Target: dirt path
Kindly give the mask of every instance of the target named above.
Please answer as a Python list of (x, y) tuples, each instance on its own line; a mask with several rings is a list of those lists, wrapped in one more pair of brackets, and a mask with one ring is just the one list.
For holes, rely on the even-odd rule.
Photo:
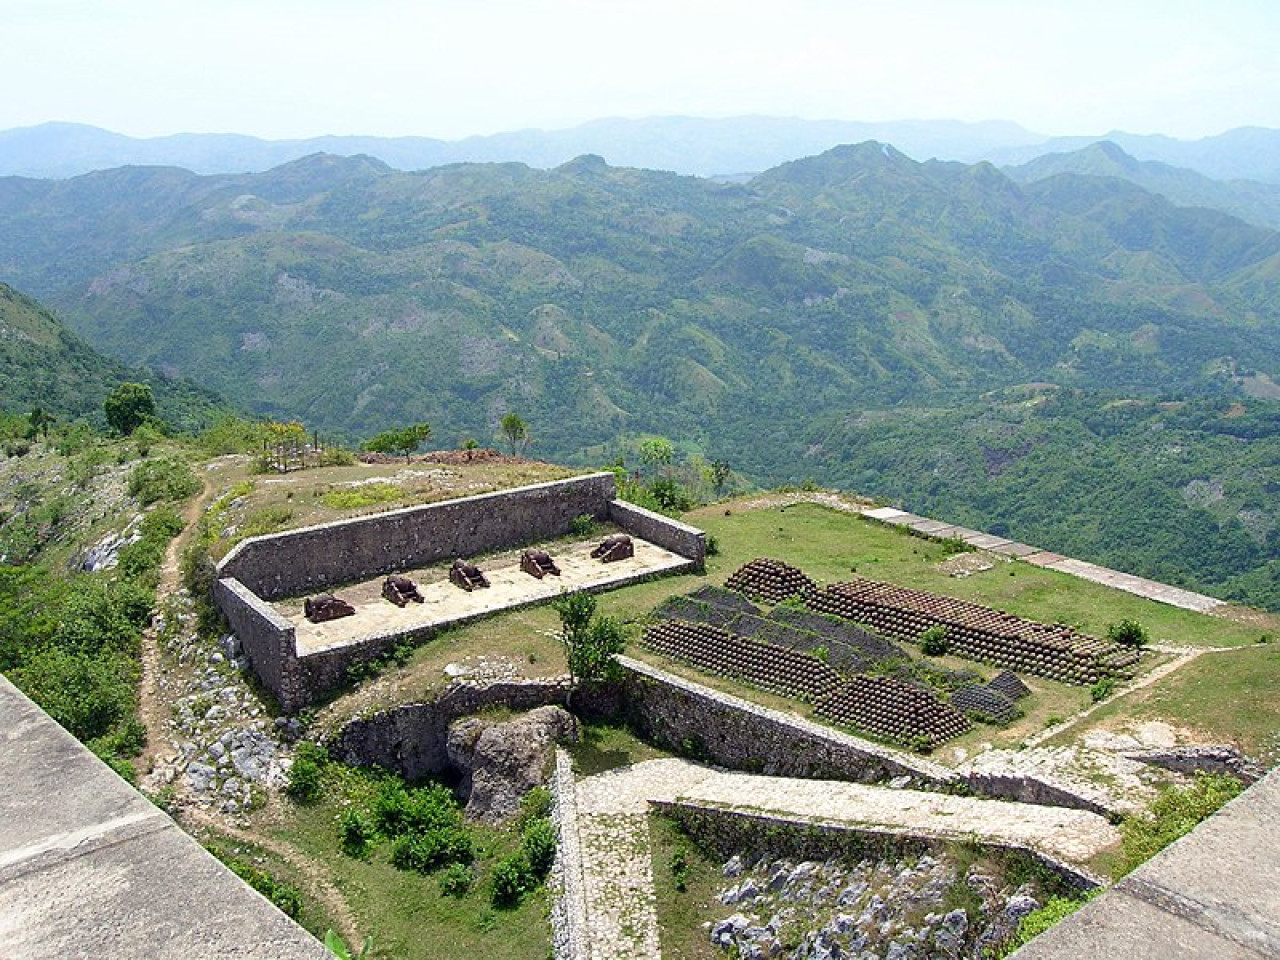
[(320, 905), (328, 921), (347, 943), (358, 949), (362, 941), (356, 919), (345, 897), (331, 881), (326, 867), (291, 845), (258, 832), (251, 832), (231, 825), (224, 819), (197, 807), (183, 807), (178, 816), (179, 822), (190, 833), (199, 828), (258, 847), (280, 858), (301, 876), (305, 894)]
[[(139, 689), (138, 715), (146, 730), (147, 744), (136, 763), (140, 771), (148, 772), (154, 767), (156, 756), (174, 747), (169, 741), (167, 723), (170, 707), (161, 696), (159, 680), (161, 671), (159, 640), (160, 627), (154, 622), (142, 635), (141, 663), (142, 673)], [(159, 580), (156, 590), (156, 612), (160, 611), (165, 600), (178, 590), (181, 582), (181, 555), (196, 530), (196, 524), (213, 494), (213, 487), (205, 477), (201, 477), (202, 489), (181, 511), (184, 528), (169, 544), (159, 569)]]

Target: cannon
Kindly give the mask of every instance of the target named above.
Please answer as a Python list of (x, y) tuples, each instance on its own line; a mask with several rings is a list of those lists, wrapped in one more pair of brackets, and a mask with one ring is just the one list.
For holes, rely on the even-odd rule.
[(520, 567), (522, 571), (536, 578), (541, 579), (547, 575), (559, 576), (561, 571), (546, 551), (534, 549), (522, 551)]
[(381, 592), (383, 597), (397, 606), (403, 608), (410, 602), (423, 603), (424, 599), (414, 582), (406, 577), (395, 575), (389, 575), (384, 581)]
[(592, 558), (598, 559), (604, 563), (613, 562), (634, 557), (634, 546), (630, 537), (624, 534), (613, 534), (605, 538), (591, 553)]
[(348, 602), (331, 594), (322, 594), (305, 599), (304, 604), (305, 617), (312, 623), (319, 623), (337, 619), (355, 614), (355, 608)]
[(448, 574), (450, 581), (461, 588), (469, 592), (477, 588), (488, 588), (490, 583), (481, 570), (475, 565), (460, 558), (456, 558)]

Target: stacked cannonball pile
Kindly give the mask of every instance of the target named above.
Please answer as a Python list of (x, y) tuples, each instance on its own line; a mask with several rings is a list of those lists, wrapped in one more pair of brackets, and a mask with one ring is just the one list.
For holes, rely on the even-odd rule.
[(966, 717), (924, 688), (889, 677), (874, 675), (859, 675), (819, 702), (815, 709), (816, 715), (843, 725), (860, 728), (881, 736), (913, 746), (933, 747), (970, 729), (970, 723)]
[(951, 706), (965, 715), (978, 714), (980, 718), (996, 724), (1007, 724), (1018, 718), (1021, 712), (1016, 703), (1005, 695), (987, 685), (977, 684), (956, 690), (950, 697)]
[(842, 681), (840, 675), (824, 662), (807, 654), (736, 636), (717, 626), (668, 619), (646, 630), (642, 643), (654, 651), (710, 672), (741, 680), (768, 691), (800, 699), (818, 699), (837, 689)]
[(765, 558), (758, 558), (747, 563), (728, 578), (725, 585), (728, 589), (736, 591), (753, 600), (775, 604), (794, 596), (804, 596), (816, 588), (814, 581), (797, 568), (777, 560)]
[(990, 689), (1002, 694), (1007, 698), (1013, 701), (1029, 696), (1031, 692), (1024, 682), (1013, 673), (1007, 670), (999, 673), (986, 684)]
[(852, 582), (836, 584), (810, 594), (805, 600), (811, 609), (853, 619), (895, 639), (915, 641), (925, 629), (938, 625), (946, 627), (946, 638), (953, 654), (1071, 684), (1091, 684), (1104, 676), (1124, 671), (1137, 662), (1137, 652), (1079, 633), (1070, 627), (1037, 623), (963, 601), (860, 578)]

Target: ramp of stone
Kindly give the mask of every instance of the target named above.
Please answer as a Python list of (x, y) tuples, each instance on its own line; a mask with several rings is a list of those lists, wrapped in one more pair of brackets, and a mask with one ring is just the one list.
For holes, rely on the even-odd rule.
[(7, 960), (62, 960), (75, 957), (143, 957), (161, 960), (232, 957), (248, 960), (332, 960), (332, 955), (313, 937), (250, 888), (184, 832), (169, 817), (135, 791), (7, 681), (0, 676), (0, 889), (0, 954)]
[(669, 619), (646, 630), (642, 643), (654, 651), (716, 674), (740, 679), (766, 690), (801, 699), (818, 699), (837, 689), (842, 682), (839, 674), (827, 664), (808, 654), (737, 636), (719, 627)]
[(915, 641), (923, 631), (935, 626), (945, 626), (952, 651), (961, 656), (1067, 683), (1090, 684), (1109, 674), (1124, 671), (1137, 663), (1137, 652), (1097, 638), (1086, 636), (1069, 627), (1043, 624), (993, 610), (965, 601), (861, 578), (854, 581), (832, 585), (810, 595), (806, 602), (812, 609), (858, 621), (898, 640)]
[(648, 761), (582, 779), (574, 785), (575, 817), (580, 862), (571, 866), (582, 882), (574, 891), (581, 899), (580, 909), (566, 911), (587, 926), (575, 939), (584, 958), (659, 957), (647, 813), (653, 804), (689, 804), (793, 823), (802, 829), (809, 824), (940, 841), (970, 841), (1031, 851), (1087, 878), (1086, 862), (1119, 841), (1118, 831), (1102, 817), (1083, 811), (820, 780), (802, 780), (735, 773), (701, 766), (676, 757)]
[(817, 703), (814, 714), (837, 723), (862, 729), (906, 744), (921, 740), (931, 747), (967, 731), (971, 725), (965, 716), (921, 687), (888, 677), (860, 674)]

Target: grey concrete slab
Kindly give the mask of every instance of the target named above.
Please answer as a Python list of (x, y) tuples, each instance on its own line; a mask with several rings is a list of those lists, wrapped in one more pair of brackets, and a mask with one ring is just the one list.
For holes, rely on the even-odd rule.
[(908, 513), (901, 513), (899, 515), (885, 519), (886, 523), (897, 526), (909, 527), (916, 523), (929, 519)]
[(1198, 612), (1206, 613), (1225, 605), (1223, 601), (1209, 596), (1071, 558), (1066, 558), (1054, 568), (1081, 578), (1173, 606)]
[(863, 516), (873, 519), (888, 522), (895, 522), (900, 518), (914, 516), (907, 512), (894, 507), (879, 507), (877, 508), (866, 508), (860, 511)]
[(4, 678), (0, 677), (0, 900), (0, 955), (6, 960), (68, 960), (111, 957), (144, 957), (156, 960), (190, 960), (234, 957), (255, 960), (321, 960), (332, 957), (318, 941), (250, 888), (43, 713)]
[(1057, 925), (1014, 955), (1019, 960), (1040, 960), (1111, 956), (1150, 960), (1170, 958), (1252, 958), (1280, 956), (1280, 771), (1276, 771), (1077, 913)]
[(960, 535), (967, 543), (981, 549), (991, 551), (998, 547), (1009, 545), (1012, 541), (991, 534), (979, 533), (969, 533)]
[(1008, 541), (1006, 543), (989, 547), (992, 552), (1011, 557), (1022, 558), (1036, 553), (1041, 552), (1040, 548), (1016, 541)]
[(121, 780), (12, 685), (0, 677), (0, 865), (21, 859), (51, 845), (70, 843), (88, 826), (109, 823), (125, 823), (154, 818), (166, 819), (164, 814)]
[(1047, 568), (1054, 567), (1059, 564), (1067, 558), (1060, 554), (1049, 551), (1039, 550), (1035, 552), (1022, 557), (1023, 560), (1034, 565)]
[(948, 536), (952, 530), (958, 529), (953, 525), (940, 521), (926, 518), (909, 525), (915, 531), (933, 536)]

